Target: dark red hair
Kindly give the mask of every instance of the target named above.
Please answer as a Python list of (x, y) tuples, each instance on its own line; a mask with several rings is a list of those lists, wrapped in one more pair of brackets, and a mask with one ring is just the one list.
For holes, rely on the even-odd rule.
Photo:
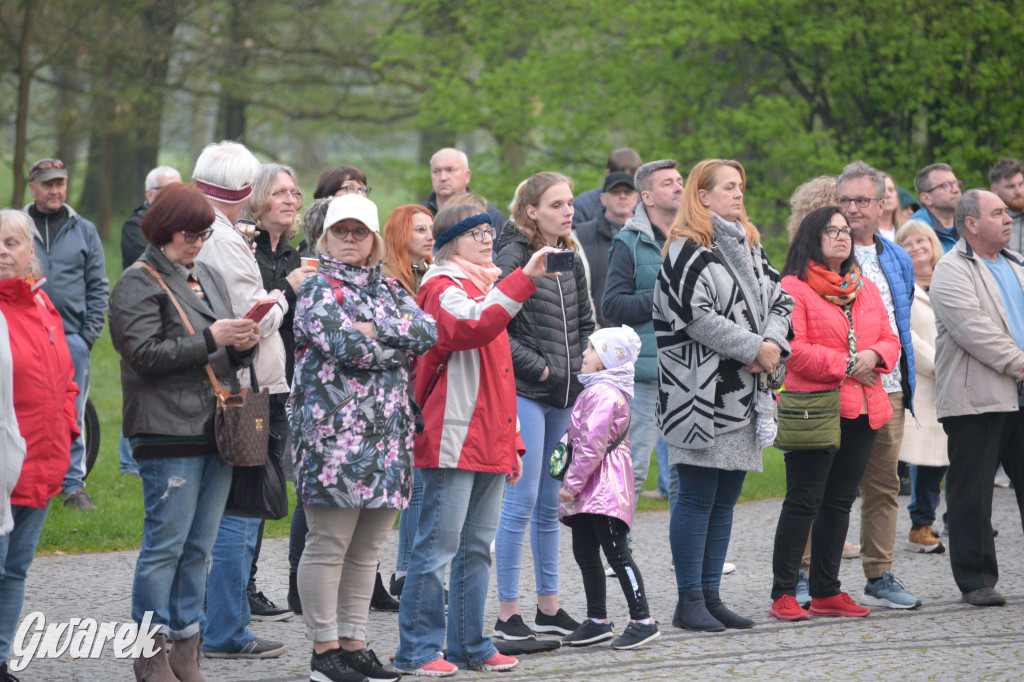
[(161, 247), (171, 242), (176, 232), (187, 232), (198, 233), (206, 230), (214, 223), (215, 213), (204, 194), (192, 184), (174, 183), (161, 190), (144, 215), (141, 226), (142, 233), (150, 243), (157, 247)]

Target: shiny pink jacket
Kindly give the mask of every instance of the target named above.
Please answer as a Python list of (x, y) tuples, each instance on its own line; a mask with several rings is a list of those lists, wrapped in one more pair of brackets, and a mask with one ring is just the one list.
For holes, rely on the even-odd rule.
[(631, 527), (633, 519), (634, 499), (634, 476), (628, 436), (610, 453), (605, 454), (608, 446), (628, 428), (630, 417), (629, 402), (624, 393), (610, 384), (601, 383), (585, 388), (574, 403), (567, 434), (574, 449), (572, 461), (564, 477), (562, 488), (577, 495), (573, 502), (559, 504), (559, 519), (568, 525), (569, 517), (581, 513), (599, 514), (620, 519)]

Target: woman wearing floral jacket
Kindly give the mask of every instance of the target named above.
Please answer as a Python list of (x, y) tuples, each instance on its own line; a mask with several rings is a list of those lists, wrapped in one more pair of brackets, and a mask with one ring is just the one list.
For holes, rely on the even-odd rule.
[(352, 194), (335, 198), (329, 206), (317, 250), (321, 254), (317, 275), (309, 277), (299, 291), (295, 318), (296, 354), (294, 389), (290, 400), (292, 453), (297, 469), (296, 494), (306, 513), (309, 529), (297, 579), (307, 634), (315, 643), (311, 666), (318, 679), (344, 679), (356, 672), (376, 680), (399, 679), (383, 669), (373, 652), (365, 648), (366, 626), (379, 552), (400, 510), (408, 504), (412, 480), (412, 452), (415, 433), (414, 407), (409, 402), (409, 359), (430, 349), (438, 339), (434, 319), (422, 312), (403, 288), (380, 276), (381, 241), (376, 206), (363, 196)]

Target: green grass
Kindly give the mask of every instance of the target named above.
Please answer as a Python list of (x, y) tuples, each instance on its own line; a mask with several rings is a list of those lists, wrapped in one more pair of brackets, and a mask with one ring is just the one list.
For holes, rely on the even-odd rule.
[[(121, 419), (121, 396), (119, 358), (110, 342), (109, 329), (105, 328), (103, 334), (93, 348), (90, 396), (97, 410), (101, 423), (101, 444), (97, 462), (87, 480), (87, 490), (100, 510), (93, 512), (82, 512), (64, 507), (60, 497), (53, 500), (38, 548), (39, 554), (96, 552), (137, 549), (141, 544), (143, 511), (141, 482), (136, 478), (120, 476), (117, 450)], [(764, 473), (747, 475), (740, 501), (782, 497), (785, 492), (785, 473), (782, 454), (770, 447), (764, 454)], [(107, 272), (112, 284), (121, 273), (119, 246), (115, 238), (106, 245)], [(280, 521), (268, 522), (265, 532), (266, 537), (288, 537), (290, 516)], [(638, 504), (640, 510), (668, 509), (667, 502), (641, 497)], [(658, 471), (656, 459), (652, 457), (651, 469), (643, 488), (652, 489), (656, 487)], [(294, 490), (289, 485), (290, 509), (294, 508)]]

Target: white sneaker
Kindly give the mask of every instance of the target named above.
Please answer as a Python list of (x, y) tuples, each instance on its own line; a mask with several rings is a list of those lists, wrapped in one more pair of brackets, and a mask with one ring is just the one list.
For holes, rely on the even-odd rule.
[(610, 578), (616, 576), (616, 574), (613, 568), (609, 567), (608, 566), (605, 570), (605, 576)]
[(994, 480), (994, 487), (1007, 488), (1011, 485), (1010, 479), (1000, 464), (997, 470)]
[(490, 554), (493, 555), (495, 554), (495, 540), (491, 540), (493, 541), (490, 544)]
[(728, 575), (734, 573), (736, 570), (736, 565), (732, 563), (726, 562), (723, 564), (722, 575)]

